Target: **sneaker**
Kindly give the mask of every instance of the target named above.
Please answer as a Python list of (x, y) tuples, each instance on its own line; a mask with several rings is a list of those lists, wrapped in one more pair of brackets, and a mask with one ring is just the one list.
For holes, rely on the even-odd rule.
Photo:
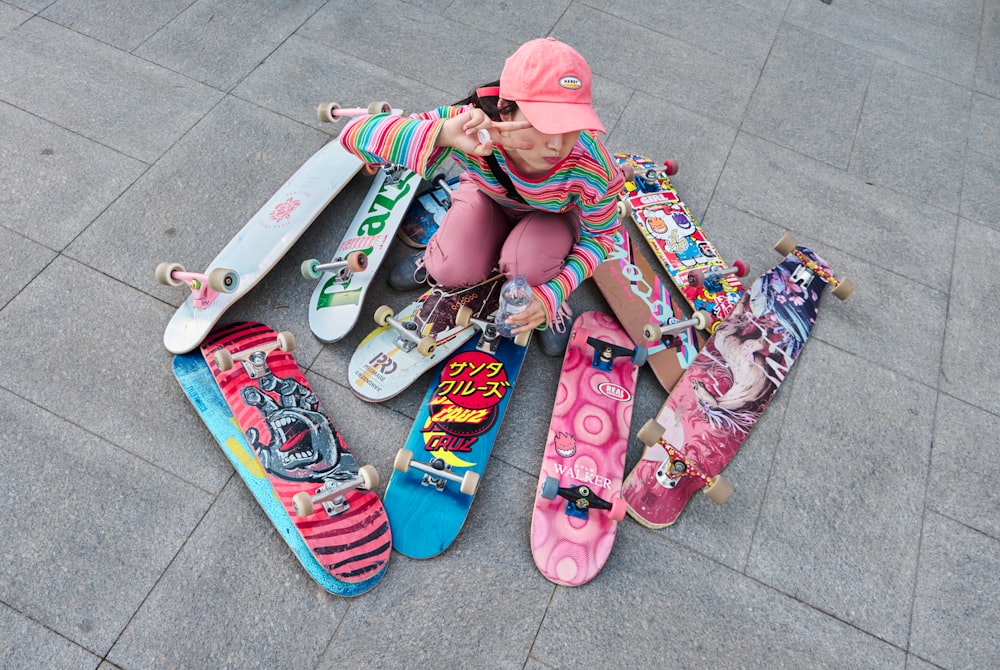
[(549, 356), (563, 356), (567, 347), (572, 324), (574, 317), (568, 303), (564, 301), (547, 328), (537, 333), (540, 345), (544, 353)]
[(410, 256), (394, 267), (389, 276), (388, 281), (391, 287), (399, 291), (412, 291), (427, 283), (427, 271), (424, 265), (424, 251)]

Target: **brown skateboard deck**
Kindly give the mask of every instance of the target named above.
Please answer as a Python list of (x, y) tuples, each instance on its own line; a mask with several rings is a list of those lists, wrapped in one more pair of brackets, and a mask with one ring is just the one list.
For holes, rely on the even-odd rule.
[[(692, 324), (675, 329), (676, 324), (687, 321), (678, 301), (671, 297), (667, 286), (637, 249), (629, 236), (623, 235), (615, 252), (593, 272), (594, 281), (625, 331), (635, 344), (648, 347), (647, 363), (664, 389), (669, 392), (696, 356), (699, 344)], [(661, 338), (650, 338), (649, 328), (652, 324), (661, 327)]]

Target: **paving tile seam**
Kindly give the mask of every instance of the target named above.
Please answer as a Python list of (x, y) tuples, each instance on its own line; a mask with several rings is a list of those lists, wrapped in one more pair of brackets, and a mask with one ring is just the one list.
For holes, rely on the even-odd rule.
[[(958, 403), (977, 410), (994, 418), (1000, 419), (1000, 412), (987, 408), (967, 399), (957, 396), (944, 390), (935, 390), (940, 398), (942, 396)], [(941, 377), (947, 382), (951, 383), (944, 374), (942, 369)]]
[[(763, 511), (777, 466), (778, 458), (784, 444), (784, 429), (787, 424), (786, 419), (788, 414), (789, 402), (780, 402), (778, 395), (783, 387), (788, 386), (788, 392), (794, 391), (797, 383), (795, 372), (799, 368), (793, 368), (792, 377), (782, 384), (768, 406), (772, 409), (776, 406), (775, 399), (779, 400), (778, 406), (782, 409), (780, 419), (776, 421), (778, 426), (775, 435), (766, 474), (763, 478), (760, 497), (753, 511), (754, 524), (747, 541), (746, 550), (743, 554), (740, 567), (741, 572), (745, 575), (756, 543), (759, 530), (764, 519)], [(737, 463), (743, 451), (742, 447), (727, 466)]]
[(0, 305), (0, 314), (16, 299), (27, 290), (30, 285), (57, 260), (62, 254), (56, 250), (48, 249), (56, 254), (17, 291), (13, 294), (9, 300), (2, 305)]
[(149, 460), (143, 456), (72, 420), (59, 414), (55, 411), (19, 393), (15, 390), (0, 383), (0, 388), (35, 408), (84, 433), (160, 472), (172, 479), (183, 483), (213, 499), (219, 494), (204, 488)]
[[(864, 355), (845, 348), (832, 341), (828, 341), (817, 335), (810, 335), (810, 339), (815, 341), (822, 342), (836, 351), (843, 354), (848, 357), (860, 360), (866, 362), (866, 368), (870, 371), (875, 368), (891, 373), (903, 379), (926, 389), (932, 393), (941, 393), (938, 383), (932, 384), (920, 380), (908, 374), (904, 371), (886, 365), (880, 360), (870, 358)], [(795, 374), (794, 369), (792, 374)]]
[[(151, 163), (135, 156), (131, 155), (119, 148), (112, 146), (97, 138), (91, 137), (77, 130), (62, 125), (53, 119), (28, 109), (25, 109), (12, 102), (0, 97), (0, 103), (4, 104), (18, 111), (28, 115), (45, 123), (100, 147), (120, 156), (127, 158), (147, 167), (141, 174), (145, 174), (162, 156)], [(134, 185), (133, 181), (125, 190)], [(0, 45), (2, 45), (2, 38), (0, 38)]]
[[(379, 70), (389, 78), (394, 79), (402, 79), (414, 83), (431, 91), (441, 91), (438, 87), (441, 82), (430, 82), (419, 79), (413, 79), (407, 76), (392, 70), (388, 70), (381, 64), (360, 58), (356, 52), (352, 51), (345, 51), (337, 48), (327, 43), (316, 40), (304, 35), (295, 33), (298, 38), (320, 48), (328, 50), (343, 56), (348, 57), (375, 69)], [(372, 99), (379, 99), (377, 95)], [(393, 103), (390, 97), (389, 102)], [(422, 112), (427, 110), (417, 110)], [(350, 102), (343, 104), (350, 104)], [(360, 107), (360, 100), (358, 104)]]
[[(995, 542), (1000, 543), (1000, 535), (992, 535), (989, 532), (971, 525), (967, 522), (949, 513), (936, 508), (933, 502), (925, 502), (924, 506), (924, 510), (933, 513), (958, 525), (965, 529), (973, 532), (978, 535)], [(1000, 545), (998, 545), (998, 551), (1000, 551)]]
[(928, 511), (935, 513), (929, 503), (928, 492), (930, 488), (932, 479), (931, 470), (933, 466), (934, 437), (937, 431), (937, 422), (941, 393), (935, 394), (935, 400), (930, 430), (930, 443), (927, 453), (927, 463), (924, 472), (924, 483), (920, 516), (920, 530), (914, 551), (913, 576), (910, 587), (909, 601), (908, 624), (906, 630), (906, 638), (907, 650), (911, 646), (913, 639), (913, 627), (916, 616), (917, 596), (917, 590), (921, 573), (921, 562), (923, 558), (923, 549)]
[[(644, 29), (694, 50), (702, 51), (727, 62), (746, 67), (753, 67), (748, 63), (730, 58), (729, 54), (709, 48), (697, 41), (690, 41), (679, 35), (657, 30), (658, 23), (653, 21), (638, 24)], [(597, 12), (630, 24), (634, 24), (636, 18), (635, 14), (620, 15), (616, 13), (588, 3), (584, 0), (577, 3)], [(767, 60), (766, 55), (758, 66), (762, 69)], [(775, 29), (776, 34), (780, 26), (776, 24)], [(761, 23), (769, 23), (769, 22), (761, 18)], [(770, 56), (770, 47), (766, 53)]]
[[(218, 493), (210, 496), (211, 501), (190, 529), (185, 538), (179, 545), (170, 560), (166, 562), (162, 570), (156, 578), (150, 585), (145, 595), (137, 601), (134, 609), (109, 647), (101, 656), (106, 661), (112, 654), (116, 645), (120, 642), (132, 623), (142, 610), (146, 603), (173, 566), (188, 544), (192, 540), (198, 529), (210, 513), (218, 501), (224, 489), (238, 477), (234, 468)], [(243, 485), (242, 479), (238, 484)]]
[[(972, 89), (975, 85), (975, 71), (970, 72), (964, 79), (953, 79), (931, 71), (923, 69), (911, 63), (902, 62), (863, 44), (842, 41), (838, 34), (831, 34), (826, 25), (812, 26), (787, 18), (787, 11), (782, 20), (782, 24), (787, 23), (796, 27), (805, 32), (811, 33), (842, 45), (909, 69), (922, 73), (967, 89)], [(933, 32), (937, 34), (949, 33), (951, 36), (959, 38), (955, 42), (966, 42), (968, 37), (923, 19), (915, 19), (916, 22), (928, 27)], [(895, 13), (894, 10), (882, 6), (875, 2), (868, 5), (878, 7), (888, 13)], [(977, 51), (977, 61), (981, 46)], [(914, 19), (910, 15), (906, 18)]]
[(910, 652), (897, 644), (883, 638), (878, 635), (842, 618), (835, 613), (827, 611), (820, 606), (805, 599), (806, 595), (784, 590), (759, 578), (743, 569), (737, 569), (702, 551), (678, 539), (668, 537), (662, 532), (669, 529), (652, 530), (643, 528), (641, 530), (650, 530), (653, 534), (654, 541), (671, 544), (680, 549), (710, 562), (722, 569), (746, 579), (773, 593), (796, 603), (822, 616), (838, 622), (867, 636), (905, 653)]
[(20, 609), (5, 599), (0, 598), (0, 604), (4, 605), (17, 614), (50, 633), (64, 640), (73, 646), (99, 659), (98, 664), (95, 668), (99, 666), (101, 661), (105, 660), (98, 654), (53, 628), (44, 622), (35, 618), (28, 613)]
[(526, 667), (529, 661), (533, 660), (546, 668), (551, 667), (533, 658), (534, 648), (540, 637), (542, 629), (552, 608), (553, 601), (560, 586), (550, 582), (551, 589), (543, 611), (540, 617), (534, 634), (531, 638), (531, 642), (528, 646), (523, 667)]

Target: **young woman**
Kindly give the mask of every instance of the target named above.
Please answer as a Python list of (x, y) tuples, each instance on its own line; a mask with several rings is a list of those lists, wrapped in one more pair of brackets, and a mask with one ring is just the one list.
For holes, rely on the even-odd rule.
[(534, 328), (543, 328), (540, 339), (546, 353), (559, 356), (565, 348), (572, 316), (564, 300), (605, 259), (613, 244), (610, 236), (619, 225), (615, 203), (624, 180), (612, 156), (596, 134), (605, 130), (592, 106), (591, 71), (582, 56), (569, 46), (550, 37), (525, 42), (506, 62), (498, 82), (480, 88), (464, 102), (404, 118), (383, 114), (354, 118), (339, 135), (343, 146), (366, 161), (396, 163), (429, 177), (449, 155), (465, 169), (452, 196), (452, 206), (424, 252), (395, 267), (389, 283), (405, 291), (428, 279), (448, 287), (469, 286), (485, 280), (497, 266), (506, 277), (525, 276), (536, 299), (528, 309), (509, 318), (514, 334)]

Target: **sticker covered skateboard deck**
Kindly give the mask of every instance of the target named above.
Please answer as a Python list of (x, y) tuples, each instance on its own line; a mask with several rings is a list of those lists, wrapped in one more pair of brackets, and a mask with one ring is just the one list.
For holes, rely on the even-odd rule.
[(735, 274), (746, 275), (745, 266), (740, 262), (729, 268), (706, 235), (701, 225), (678, 194), (668, 175), (668, 168), (645, 157), (633, 154), (616, 154), (615, 158), (632, 179), (627, 178), (621, 197), (622, 209), (629, 214), (667, 273), (692, 309), (707, 312), (712, 318), (711, 328), (732, 311), (742, 295), (743, 287)]

